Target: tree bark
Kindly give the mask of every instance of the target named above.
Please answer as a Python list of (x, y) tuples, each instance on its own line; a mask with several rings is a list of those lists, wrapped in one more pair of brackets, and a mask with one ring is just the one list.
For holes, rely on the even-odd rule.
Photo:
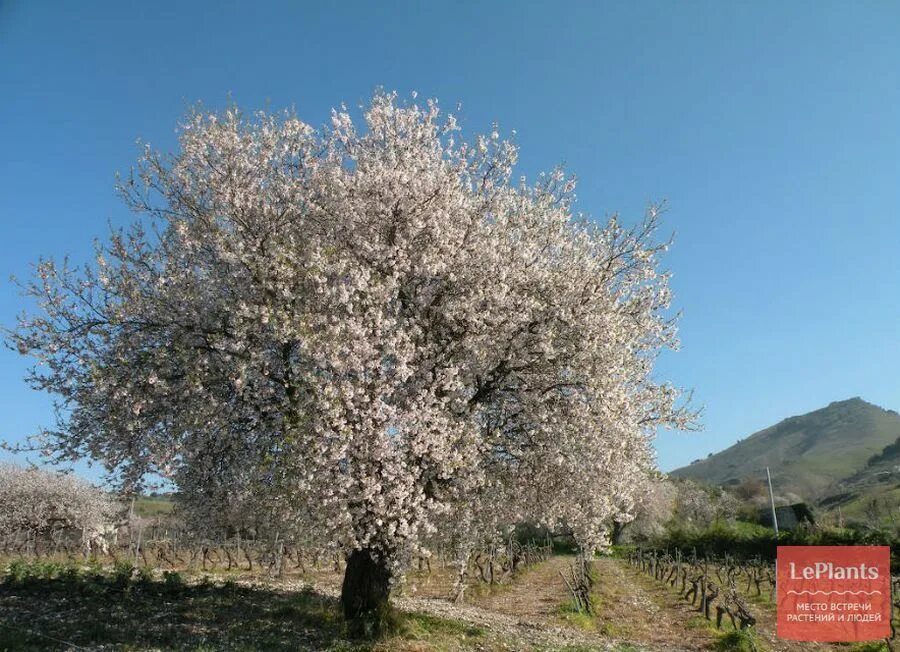
[(367, 636), (379, 636), (392, 626), (392, 615), (389, 603), (391, 572), (385, 559), (370, 549), (353, 550), (347, 559), (341, 594), (341, 604), (345, 618), (355, 633)]

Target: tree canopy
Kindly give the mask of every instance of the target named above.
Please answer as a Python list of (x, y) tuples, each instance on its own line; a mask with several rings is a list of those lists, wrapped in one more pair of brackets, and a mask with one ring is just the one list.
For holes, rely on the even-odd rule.
[(79, 269), (43, 260), (26, 290), (40, 305), (10, 336), (12, 344), (39, 361), (30, 374), (31, 384), (60, 398), (59, 421), (41, 436), (41, 446), (56, 459), (101, 459), (123, 484), (135, 487), (147, 473), (161, 474), (202, 502), (254, 497), (288, 520), (349, 553), (365, 550), (395, 571), (403, 556), (434, 534), (466, 526), (495, 528), (526, 519), (570, 528), (586, 548), (601, 544), (611, 518), (626, 518), (654, 460), (650, 443), (657, 426), (685, 426), (693, 416), (678, 406), (679, 391), (651, 375), (659, 351), (677, 346), (667, 275), (659, 270), (658, 208), (652, 205), (639, 225), (627, 229), (615, 217), (601, 224), (573, 213), (574, 181), (558, 169), (529, 184), (512, 178), (518, 148), (496, 132), (464, 141), (453, 116), (441, 114), (436, 103), (401, 103), (394, 94), (377, 93), (365, 110), (361, 129), (345, 108), (333, 111), (330, 126), (315, 129), (292, 114), (191, 113), (180, 128), (180, 151), (166, 156), (147, 147), (134, 173), (119, 186), (122, 196), (140, 219), (98, 246), (95, 264)]

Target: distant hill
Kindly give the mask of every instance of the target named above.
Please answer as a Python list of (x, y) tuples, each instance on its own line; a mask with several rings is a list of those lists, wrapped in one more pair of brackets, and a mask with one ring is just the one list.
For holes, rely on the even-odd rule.
[[(765, 467), (770, 467), (777, 494), (795, 493), (800, 499), (816, 502), (840, 492), (840, 487), (857, 486), (873, 473), (900, 465), (900, 415), (857, 398), (834, 402), (825, 407), (807, 414), (788, 418), (775, 425), (753, 434), (721, 452), (672, 472), (672, 476), (690, 478), (717, 485), (736, 485), (747, 479), (765, 479)], [(894, 444), (895, 449), (884, 450)]]
[(850, 477), (841, 480), (832, 488), (831, 492), (820, 501), (822, 507), (833, 512), (840, 509), (841, 517), (847, 520), (864, 520), (870, 523), (886, 520), (895, 523), (890, 513), (900, 506), (900, 437), (879, 453), (871, 457), (863, 468)]

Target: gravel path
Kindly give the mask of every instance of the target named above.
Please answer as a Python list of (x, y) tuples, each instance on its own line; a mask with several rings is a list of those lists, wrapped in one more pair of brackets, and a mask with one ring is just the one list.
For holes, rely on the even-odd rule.
[[(402, 596), (392, 598), (392, 604), (401, 611), (409, 613), (415, 612), (458, 621), (484, 629), (498, 645), (502, 642), (503, 647), (485, 649), (532, 650), (559, 649), (569, 647), (601, 651), (617, 649), (614, 642), (608, 639), (603, 639), (594, 634), (552, 623), (538, 614), (516, 615), (469, 604), (457, 604), (442, 599)], [(555, 558), (541, 565), (548, 567), (539, 572), (534, 568), (514, 582), (508, 591), (503, 591), (501, 600), (509, 609), (513, 603), (514, 595), (524, 593), (535, 595), (546, 593), (548, 585), (545, 581), (545, 576), (566, 565), (562, 558)], [(339, 590), (331, 584), (318, 584), (313, 587), (316, 592), (333, 597), (339, 597)], [(495, 596), (489, 596), (481, 599), (493, 604)], [(556, 578), (561, 586), (562, 581), (557, 574)]]
[(715, 640), (716, 634), (707, 627), (690, 604), (679, 597), (676, 592), (631, 568), (620, 559), (602, 558), (595, 561), (594, 567), (597, 574), (596, 590), (600, 595), (598, 615), (603, 627), (612, 633), (635, 643), (640, 649), (693, 651), (709, 649)]
[[(628, 567), (616, 559), (599, 559), (594, 562), (598, 577), (597, 589), (600, 597), (595, 631), (566, 626), (559, 618), (559, 607), (570, 597), (558, 573), (568, 568), (571, 557), (557, 556), (524, 572), (509, 584), (485, 595), (471, 597), (473, 604), (455, 604), (443, 599), (401, 596), (392, 599), (393, 604), (402, 611), (423, 613), (476, 626), (488, 632), (485, 650), (554, 650), (574, 648), (580, 651), (594, 650), (601, 651), (626, 650), (637, 652), (695, 652), (708, 647), (715, 637), (707, 630), (689, 630), (686, 625), (691, 616), (689, 605), (681, 605), (676, 597), (666, 595), (664, 588), (657, 591), (641, 582), (640, 574), (633, 576)], [(334, 584), (318, 583), (313, 588), (322, 594), (337, 597), (339, 590)]]
[[(635, 640), (654, 642), (665, 646), (667, 640), (693, 641), (696, 650), (712, 642), (716, 632), (689, 603), (679, 596), (675, 589), (653, 579), (620, 560), (606, 559), (598, 561), (598, 567), (607, 580), (606, 584), (622, 584), (622, 602), (632, 604), (631, 613), (646, 614), (646, 620), (652, 623), (650, 630), (644, 633), (630, 632)], [(757, 620), (754, 630), (767, 652), (846, 652), (851, 646), (847, 645), (783, 640), (776, 637), (776, 613), (774, 605), (754, 600), (745, 595), (751, 611)], [(620, 625), (629, 624), (637, 630), (641, 628), (640, 619), (630, 618), (627, 613), (612, 614), (612, 620)], [(722, 631), (727, 633), (732, 627), (726, 618)]]

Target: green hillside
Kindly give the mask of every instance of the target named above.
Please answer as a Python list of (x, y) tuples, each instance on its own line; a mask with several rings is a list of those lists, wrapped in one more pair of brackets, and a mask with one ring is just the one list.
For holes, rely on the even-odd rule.
[(830, 493), (821, 500), (821, 506), (832, 512), (839, 512), (841, 518), (847, 521), (864, 522), (871, 525), (890, 523), (895, 526), (900, 518), (897, 508), (900, 504), (900, 437), (871, 458), (864, 467), (851, 476), (842, 480), (835, 485)]
[(857, 398), (834, 402), (823, 408), (804, 415), (791, 417), (752, 435), (719, 453), (672, 472), (673, 476), (691, 478), (718, 485), (735, 485), (746, 479), (765, 478), (765, 467), (770, 467), (777, 494), (793, 493), (803, 500), (815, 502), (840, 492), (840, 485), (860, 476), (872, 458), (879, 455), (900, 437), (900, 415)]

